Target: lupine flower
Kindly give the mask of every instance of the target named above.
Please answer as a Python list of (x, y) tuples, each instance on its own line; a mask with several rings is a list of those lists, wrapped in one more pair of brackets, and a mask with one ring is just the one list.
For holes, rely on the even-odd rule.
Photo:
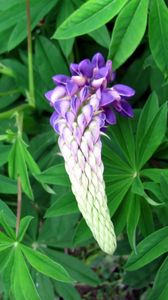
[(135, 93), (133, 89), (125, 85), (119, 84), (109, 87), (110, 83), (114, 80), (115, 74), (112, 70), (112, 63), (109, 59), (106, 63), (101, 53), (97, 53), (91, 60), (87, 59), (83, 60), (78, 64), (74, 63), (70, 65), (71, 76), (61, 75), (54, 75), (53, 80), (56, 86), (53, 90), (47, 92), (45, 96), (50, 103), (54, 110), (50, 120), (51, 125), (59, 136), (58, 142), (60, 149), (65, 161), (65, 167), (71, 181), (72, 189), (77, 201), (79, 209), (91, 230), (101, 249), (106, 253), (111, 254), (115, 251), (116, 245), (116, 239), (114, 230), (107, 204), (107, 199), (105, 191), (105, 186), (103, 178), (103, 171), (104, 169), (101, 157), (102, 144), (100, 138), (101, 133), (105, 130), (108, 125), (116, 124), (116, 112), (126, 117), (133, 117), (133, 111), (128, 101)]

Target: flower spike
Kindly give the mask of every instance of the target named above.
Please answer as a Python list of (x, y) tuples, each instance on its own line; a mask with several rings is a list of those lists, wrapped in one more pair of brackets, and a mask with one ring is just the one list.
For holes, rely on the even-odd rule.
[(135, 93), (132, 88), (122, 84), (117, 84), (111, 87), (108, 86), (115, 79), (115, 74), (112, 69), (112, 62), (108, 60), (106, 63), (102, 54), (98, 53), (93, 56), (92, 60), (86, 59), (82, 60), (79, 64), (73, 63), (70, 66), (71, 77), (62, 74), (53, 76), (53, 81), (58, 86), (44, 95), (55, 110), (50, 119), (50, 123), (59, 136), (58, 142), (61, 153), (65, 161), (65, 168), (70, 178), (72, 189), (77, 201), (79, 209), (87, 223), (100, 247), (106, 253), (113, 254), (116, 248), (116, 237), (107, 204), (107, 199), (105, 191), (105, 185), (103, 177), (104, 166), (101, 157), (101, 153), (102, 145), (100, 137), (106, 130), (107, 126), (116, 124), (117, 121), (115, 111), (126, 117), (133, 117), (133, 111), (128, 101)]

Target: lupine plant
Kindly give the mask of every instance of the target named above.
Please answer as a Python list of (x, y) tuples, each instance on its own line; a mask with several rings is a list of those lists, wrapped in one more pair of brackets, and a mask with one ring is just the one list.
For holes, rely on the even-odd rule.
[(0, 299), (5, 300), (124, 300), (168, 300), (168, 295), (168, 148), (167, 125), (168, 75), (168, 0), (0, 0), (0, 7)]

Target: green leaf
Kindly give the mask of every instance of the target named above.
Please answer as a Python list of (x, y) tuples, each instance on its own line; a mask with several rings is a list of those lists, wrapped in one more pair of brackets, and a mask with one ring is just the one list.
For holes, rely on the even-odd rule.
[[(133, 173), (135, 169), (135, 146), (133, 130), (133, 120), (128, 119), (121, 117), (120, 117), (118, 121), (118, 125), (116, 126), (111, 126), (109, 129), (110, 136), (115, 143), (115, 147), (117, 146), (120, 148), (116, 151), (115, 155), (120, 155), (120, 156), (124, 162), (121, 163), (122, 170), (126, 167), (128, 172), (128, 170)], [(115, 159), (113, 163), (117, 164), (118, 160)], [(113, 153), (111, 151), (111, 157), (113, 157)]]
[(140, 203), (141, 205), (141, 213), (139, 223), (140, 229), (144, 237), (148, 236), (148, 235), (154, 231), (154, 228), (153, 215), (150, 207), (146, 200), (142, 198)]
[(137, 47), (141, 41), (144, 35), (146, 28), (147, 20), (148, 4), (148, 0), (132, 0), (124, 7), (117, 18), (112, 34), (112, 38), (110, 47), (109, 52), (109, 56), (113, 62), (113, 68), (116, 69), (126, 61), (129, 56), (131, 56), (134, 51)]
[(159, 111), (159, 107), (158, 98), (156, 93), (152, 93), (149, 98), (146, 102), (143, 108), (139, 117), (136, 134), (136, 148), (140, 147), (142, 143), (144, 135), (146, 134), (154, 118), (158, 112)]
[(125, 266), (126, 270), (130, 271), (138, 269), (144, 266), (154, 260), (161, 255), (167, 252), (168, 252), (168, 226), (165, 226), (167, 227), (158, 230), (148, 236), (138, 244), (137, 249), (137, 254), (133, 252), (130, 256)]
[(3, 194), (17, 194), (17, 186), (16, 181), (12, 179), (2, 175), (0, 175), (0, 193)]
[(168, 176), (168, 170), (166, 169), (162, 169), (152, 168), (150, 169), (145, 169), (140, 171), (140, 175), (143, 177), (150, 179), (155, 182), (160, 184), (160, 179), (162, 174), (163, 176)]
[(61, 195), (51, 206), (46, 212), (45, 217), (50, 217), (66, 215), (75, 213), (79, 211), (76, 200), (72, 193), (73, 192), (67, 192), (65, 195)]
[(168, 276), (168, 256), (164, 261), (160, 268), (159, 269), (156, 276), (153, 287), (147, 298), (147, 300), (164, 300), (167, 298), (168, 292), (168, 284), (167, 280)]
[(80, 245), (84, 243), (90, 239), (91, 237), (92, 239), (92, 233), (86, 223), (84, 219), (82, 218), (80, 222), (77, 225), (73, 238), (73, 243), (75, 247)]
[[(63, 0), (61, 3), (61, 6), (59, 7), (59, 11), (56, 22), (57, 28), (58, 28), (61, 23), (72, 13), (73, 13), (74, 9), (75, 9), (74, 5), (72, 1)], [(67, 57), (68, 57), (72, 51), (73, 46), (75, 39), (73, 38), (69, 39), (63, 40), (59, 40), (59, 44), (66, 58)]]
[(3, 211), (0, 211), (0, 223), (3, 227), (6, 232), (9, 236), (10, 238), (15, 239), (16, 237), (16, 235), (12, 228), (11, 228), (6, 220), (5, 215)]
[(12, 245), (14, 241), (12, 240), (14, 239), (12, 239), (2, 232), (0, 232), (0, 244), (2, 246), (1, 244), (8, 245), (6, 246), (11, 245)]
[(36, 178), (42, 183), (52, 184), (56, 185), (65, 186), (67, 187), (70, 186), (70, 182), (67, 174), (66, 173), (65, 169), (64, 164), (59, 164), (54, 166), (53, 166), (46, 170), (41, 173), (42, 174), (36, 175)]
[(104, 47), (108, 49), (109, 48), (110, 40), (110, 36), (106, 26), (105, 25), (101, 27), (96, 30), (89, 33), (89, 37), (90, 36), (99, 44)]
[(167, 26), (168, 20), (168, 9), (164, 1), (162, 0), (155, 0), (151, 1), (151, 8), (149, 18), (149, 42), (152, 55), (158, 67), (163, 73), (166, 78), (168, 75), (168, 50), (167, 52), (168, 46), (168, 30)]
[(141, 144), (137, 146), (137, 161), (138, 169), (142, 168), (142, 167), (153, 154), (161, 143), (164, 137), (167, 125), (167, 105), (166, 103), (162, 105), (162, 106), (156, 115), (153, 119), (149, 127), (142, 137), (141, 140)]
[[(0, 36), (5, 34), (5, 45), (0, 49), (0, 53), (11, 50), (15, 47), (26, 38), (27, 33), (27, 29), (25, 25), (27, 20), (25, 4), (23, 0), (21, 4), (19, 0), (19, 6), (18, 3), (13, 3), (16, 4), (12, 6), (12, 10), (11, 7), (10, 7), (4, 11), (0, 11)], [(34, 29), (35, 27), (39, 22), (53, 7), (57, 2), (57, 0), (52, 0), (46, 3), (46, 0), (37, 0), (31, 2), (31, 28)], [(8, 20), (8, 22), (5, 21)]]
[(14, 265), (12, 272), (12, 290), (16, 300), (40, 300), (40, 298), (37, 292), (36, 288), (29, 271), (22, 253), (20, 249), (20, 246), (17, 246), (15, 250), (15, 254)]
[(136, 229), (139, 221), (140, 215), (140, 197), (139, 197), (135, 195), (131, 195), (131, 196), (129, 200), (130, 201), (128, 214), (127, 219), (127, 231), (129, 242), (131, 247), (135, 252), (136, 254)]
[(130, 193), (128, 192), (126, 196), (124, 198), (121, 204), (114, 215), (113, 216), (113, 222), (115, 230), (116, 236), (120, 235), (124, 229), (124, 228), (126, 224), (128, 213), (129, 207), (129, 203)]
[(23, 218), (22, 218), (20, 222), (19, 229), (18, 237), (18, 241), (22, 241), (22, 239), (23, 239), (26, 232), (29, 226), (31, 221), (32, 221), (33, 217), (31, 216), (27, 216)]
[(8, 263), (11, 259), (11, 257), (12, 257), (14, 253), (13, 249), (10, 248), (12, 247), (7, 246), (9, 247), (3, 250), (0, 249), (0, 273), (2, 273), (8, 264)]
[(21, 248), (24, 254), (29, 262), (32, 266), (34, 268), (41, 273), (54, 279), (59, 281), (66, 282), (73, 282), (73, 280), (68, 273), (62, 266), (51, 259), (45, 255), (39, 252), (27, 247), (23, 245), (22, 244)]
[(7, 222), (10, 225), (8, 226), (15, 227), (16, 223), (16, 218), (14, 214), (10, 208), (8, 207), (4, 201), (0, 200), (0, 211), (2, 211), (5, 216), (5, 218)]
[(33, 199), (33, 195), (32, 190), (30, 184), (27, 167), (26, 163), (25, 152), (25, 147), (26, 147), (23, 141), (20, 137), (17, 137), (14, 144), (13, 145), (11, 151), (9, 155), (9, 162), (8, 166), (9, 172), (10, 177), (12, 177), (16, 179), (19, 177), (20, 177), (21, 183), (23, 190), (27, 195), (30, 199)]
[(85, 3), (71, 15), (66, 19), (56, 31), (53, 36), (53, 38), (60, 39), (64, 39), (73, 37), (87, 33), (88, 33), (102, 26), (110, 20), (116, 15), (118, 14), (118, 13), (128, 0), (98, 0), (100, 1), (94, 0), (90, 0)]
[(56, 251), (51, 250), (49, 249), (45, 249), (45, 252), (55, 260), (57, 261), (66, 268), (69, 273), (77, 282), (84, 283), (88, 284), (92, 286), (96, 286), (101, 283), (96, 273), (92, 271), (89, 267), (90, 266), (85, 265), (82, 261), (72, 256)]
[(8, 156), (10, 151), (10, 147), (5, 145), (0, 145), (0, 166), (4, 165), (8, 160)]
[(167, 176), (163, 174), (161, 174), (160, 182), (160, 186), (161, 192), (163, 195), (165, 199), (166, 203), (168, 203), (168, 174)]
[(58, 73), (65, 74), (63, 73), (68, 74), (68, 71), (67, 64), (57, 44), (52, 42), (48, 39), (45, 37), (41, 36), (37, 38), (36, 43), (36, 47), (35, 52), (36, 50), (35, 58), (35, 62), (38, 69), (38, 71), (43, 82), (44, 82), (44, 85), (47, 89), (49, 86), (49, 88), (53, 86), (52, 83), (51, 79), (54, 74), (60, 74)]
[(40, 296), (40, 299), (43, 300), (54, 300), (55, 298), (55, 292), (54, 288), (53, 281), (51, 281), (51, 279), (41, 274), (36, 272), (35, 277), (36, 275), (36, 282), (37, 290)]
[(56, 288), (56, 290), (61, 297), (65, 300), (81, 300), (81, 298), (79, 294), (76, 289), (76, 288), (69, 284), (59, 283), (61, 282), (55, 282), (54, 284)]

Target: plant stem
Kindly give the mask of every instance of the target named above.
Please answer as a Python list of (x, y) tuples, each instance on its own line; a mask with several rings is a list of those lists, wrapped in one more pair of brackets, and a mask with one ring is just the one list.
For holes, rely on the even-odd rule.
[(31, 20), (30, 9), (30, 0), (26, 0), (26, 5), (27, 23), (27, 41), (28, 59), (28, 68), (29, 86), (29, 104), (34, 107), (35, 107), (35, 103), (34, 86), (34, 82), (33, 65), (32, 47), (31, 24)]
[(30, 108), (30, 104), (23, 104), (18, 106), (17, 106), (14, 108), (4, 112), (0, 113), (0, 120), (8, 119), (8, 118), (12, 117), (12, 114), (13, 116), (15, 112), (25, 111), (23, 110)]
[(18, 186), (17, 201), (17, 212), (16, 227), (16, 238), (18, 235), (20, 222), (21, 214), (22, 199), (22, 195), (21, 184), (20, 177), (18, 177), (17, 188)]

